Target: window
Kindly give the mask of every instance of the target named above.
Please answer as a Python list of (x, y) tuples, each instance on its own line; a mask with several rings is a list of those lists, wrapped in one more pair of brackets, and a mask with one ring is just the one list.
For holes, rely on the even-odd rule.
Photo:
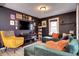
[(52, 35), (52, 33), (59, 33), (59, 18), (52, 18), (54, 19), (49, 19), (49, 35)]

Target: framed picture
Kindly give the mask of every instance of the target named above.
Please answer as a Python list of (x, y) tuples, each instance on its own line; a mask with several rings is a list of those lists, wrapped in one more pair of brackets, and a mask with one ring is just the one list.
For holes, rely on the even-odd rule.
[(23, 14), (23, 20), (26, 20), (26, 16), (27, 15)]
[(16, 13), (16, 19), (22, 19), (22, 14), (20, 13)]
[(26, 16), (26, 20), (28, 20), (28, 16)]
[(31, 21), (32, 21), (32, 17), (30, 16), (28, 16), (28, 20)]
[(14, 14), (10, 14), (10, 19), (15, 19), (15, 15)]
[(10, 25), (14, 25), (14, 20), (10, 20)]
[(47, 27), (47, 25), (46, 21), (42, 21), (42, 27)]

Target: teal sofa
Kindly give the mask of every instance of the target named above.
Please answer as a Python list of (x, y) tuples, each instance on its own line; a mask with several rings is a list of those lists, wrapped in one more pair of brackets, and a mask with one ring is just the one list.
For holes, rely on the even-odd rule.
[(69, 52), (59, 51), (54, 49), (50, 49), (42, 45), (35, 45), (35, 55), (38, 56), (76, 56), (75, 54), (67, 53)]
[(75, 54), (70, 53), (68, 52), (60, 51), (52, 49), (47, 48), (44, 43), (39, 44), (35, 43), (32, 44), (24, 48), (24, 56), (77, 56), (79, 53)]
[(45, 43), (38, 44), (36, 43), (30, 45), (24, 48), (24, 55), (26, 56), (30, 55), (31, 57), (31, 55), (38, 56), (78, 56), (79, 54), (79, 40), (77, 40), (71, 36), (69, 36), (69, 42), (68, 46), (65, 47), (65, 51), (61, 51), (53, 49), (47, 48), (45, 44)]

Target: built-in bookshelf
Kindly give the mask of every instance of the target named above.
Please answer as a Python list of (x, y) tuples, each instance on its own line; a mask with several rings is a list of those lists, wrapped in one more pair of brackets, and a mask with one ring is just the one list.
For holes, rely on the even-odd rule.
[(42, 38), (42, 26), (38, 26), (38, 39)]

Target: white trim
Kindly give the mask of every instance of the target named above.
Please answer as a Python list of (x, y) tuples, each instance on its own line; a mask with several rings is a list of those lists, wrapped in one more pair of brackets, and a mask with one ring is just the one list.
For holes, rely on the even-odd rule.
[(79, 4), (77, 4), (76, 13), (76, 36), (78, 41), (79, 37), (79, 34), (78, 36), (79, 30), (78, 32), (79, 27), (78, 29), (78, 24), (79, 20), (78, 22), (79, 14), (78, 16), (79, 10), (78, 6)]
[(53, 20), (57, 19), (58, 26), (57, 24), (58, 28), (58, 34), (59, 32), (59, 17), (55, 17), (57, 18), (53, 18), (49, 19), (49, 35), (51, 35), (50, 32), (50, 21)]

